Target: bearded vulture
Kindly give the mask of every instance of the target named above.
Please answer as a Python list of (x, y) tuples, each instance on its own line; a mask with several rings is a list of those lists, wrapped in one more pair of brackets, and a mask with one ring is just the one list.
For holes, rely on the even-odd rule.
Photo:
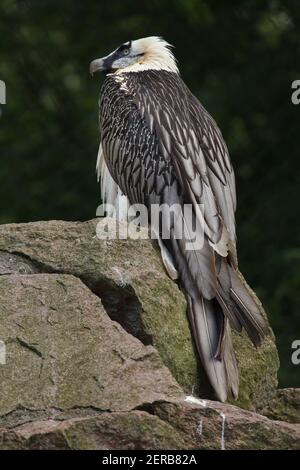
[[(120, 219), (125, 218), (129, 205), (142, 204), (149, 209), (154, 204), (192, 206), (192, 217), (186, 219), (184, 215), (172, 218), (168, 238), (163, 238), (159, 230), (159, 243), (164, 264), (172, 279), (177, 279), (187, 299), (189, 322), (196, 351), (201, 361), (218, 400), (223, 402), (229, 397), (238, 398), (239, 374), (231, 337), (231, 327), (240, 332), (244, 328), (254, 345), (258, 347), (268, 330), (267, 326), (260, 312), (257, 300), (241, 281), (237, 266), (235, 223), (236, 195), (234, 174), (227, 148), (220, 131), (213, 119), (181, 79), (170, 45), (160, 37), (149, 37), (127, 42), (105, 57), (91, 61), (89, 72), (104, 71), (106, 75), (99, 102), (100, 114), (101, 143), (97, 163), (98, 176), (101, 180), (102, 201), (111, 204)], [(203, 235), (202, 245), (186, 248), (196, 220), (201, 220)], [(184, 222), (185, 228), (181, 237), (175, 236), (178, 223)]]

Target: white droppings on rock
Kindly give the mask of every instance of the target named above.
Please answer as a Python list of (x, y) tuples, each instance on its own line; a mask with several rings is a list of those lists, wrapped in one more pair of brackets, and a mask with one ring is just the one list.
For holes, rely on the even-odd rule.
[(189, 403), (199, 405), (203, 407), (207, 407), (207, 402), (204, 400), (197, 398), (193, 396), (186, 396), (184, 400), (185, 401)]
[(226, 417), (224, 413), (220, 413), (221, 421), (222, 419), (221, 436), (221, 450), (226, 450), (225, 447), (225, 425)]

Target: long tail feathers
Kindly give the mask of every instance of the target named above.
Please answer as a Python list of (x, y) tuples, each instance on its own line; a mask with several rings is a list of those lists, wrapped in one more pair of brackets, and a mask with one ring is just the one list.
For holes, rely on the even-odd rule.
[(191, 297), (187, 296), (188, 302), (188, 311), (196, 347), (201, 360), (211, 384), (215, 391), (217, 398), (222, 402), (226, 401), (228, 395), (238, 398), (239, 376), (238, 370), (232, 344), (230, 329), (228, 322), (221, 319), (222, 315), (218, 315), (216, 310), (214, 301), (205, 300), (202, 296), (199, 301), (195, 301)]
[(252, 293), (242, 281), (237, 271), (235, 271), (223, 258), (218, 276), (218, 284), (219, 282), (217, 298), (218, 298), (224, 314), (229, 320), (232, 327), (239, 331), (244, 328), (252, 342), (256, 347), (260, 346), (262, 339), (268, 332), (268, 327), (262, 315), (258, 304)]
[(192, 221), (184, 220), (186, 230), (183, 234), (187, 233), (187, 238), (176, 238), (176, 229), (182, 225), (182, 217), (180, 213), (174, 220), (174, 226), (171, 231), (171, 251), (174, 258), (174, 265), (178, 270), (180, 283), (185, 293), (188, 303), (188, 313), (194, 342), (200, 359), (218, 399), (225, 402), (228, 396), (237, 398), (239, 385), (239, 374), (231, 337), (231, 327), (239, 332), (244, 329), (255, 346), (259, 346), (263, 337), (268, 333), (268, 327), (263, 317), (257, 300), (251, 291), (242, 280), (239, 273), (231, 265), (230, 257), (225, 258), (217, 253), (212, 252), (210, 245), (205, 238), (201, 251), (197, 248), (190, 250), (186, 248), (188, 237), (192, 232)]
[(262, 315), (255, 297), (242, 281), (238, 273), (224, 260), (218, 274), (218, 291), (215, 299), (207, 300), (201, 295), (196, 300), (187, 294), (189, 319), (197, 351), (210, 382), (215, 391), (217, 399), (223, 402), (230, 396), (236, 399), (238, 395), (239, 383), (239, 374), (231, 337), (231, 326), (239, 332), (244, 328), (252, 342), (257, 348), (261, 343), (262, 339), (268, 332), (268, 327)]

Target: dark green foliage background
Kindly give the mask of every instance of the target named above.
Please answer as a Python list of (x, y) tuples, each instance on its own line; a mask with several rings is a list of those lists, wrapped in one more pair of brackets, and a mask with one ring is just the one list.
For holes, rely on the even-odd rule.
[(84, 220), (94, 217), (99, 198), (99, 189), (95, 179), (95, 161), (98, 148), (97, 103), (102, 77), (89, 78), (88, 69), (89, 60), (105, 55), (125, 40), (160, 34), (177, 47), (175, 51), (184, 80), (216, 119), (226, 139), (236, 171), (238, 198), (238, 245), (241, 270), (264, 303), (276, 334), (281, 359), (280, 386), (300, 386), (300, 367), (291, 364), (291, 342), (300, 338), (299, 303), (300, 299), (299, 196), (300, 175), (299, 168), (299, 137), (300, 107), (291, 104), (291, 81), (300, 78), (300, 3), (295, 0), (242, 0), (235, 2), (188, 0), (87, 0), (83, 2), (67, 0), (0, 0), (0, 78), (7, 84), (7, 104), (1, 107), (0, 128), (1, 165), (0, 170), (0, 223), (53, 219)]

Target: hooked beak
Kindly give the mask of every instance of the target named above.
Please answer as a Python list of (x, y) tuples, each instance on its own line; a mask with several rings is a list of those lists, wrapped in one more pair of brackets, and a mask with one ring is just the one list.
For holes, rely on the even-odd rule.
[(89, 71), (90, 69), (90, 73), (93, 77), (93, 74), (97, 72), (104, 71), (106, 68), (104, 64), (104, 62), (105, 58), (102, 58), (94, 60), (90, 63)]

